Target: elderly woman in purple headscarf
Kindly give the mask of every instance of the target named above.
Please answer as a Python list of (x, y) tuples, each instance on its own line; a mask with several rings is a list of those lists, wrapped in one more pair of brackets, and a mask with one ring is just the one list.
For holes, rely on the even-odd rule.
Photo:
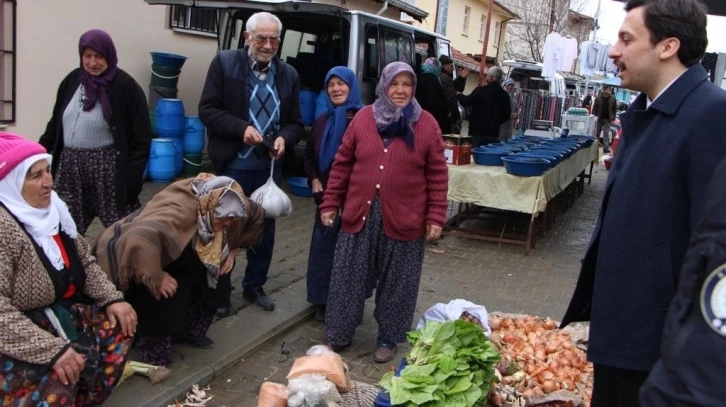
[(94, 218), (98, 217), (106, 228), (139, 207), (139, 199), (152, 136), (147, 104), (142, 89), (129, 74), (117, 67), (117, 55), (113, 41), (106, 32), (95, 29), (82, 34), (78, 49), (81, 66), (70, 72), (60, 84), (51, 118), (44, 133), (40, 138), (40, 143), (54, 156), (52, 169), (58, 194), (67, 204), (80, 234), (85, 235), (86, 230)]
[(404, 342), (412, 325), (423, 263), (425, 242), (437, 240), (440, 236), (446, 215), (448, 181), (442, 136), (434, 117), (423, 109), (413, 96), (416, 89), (416, 77), (412, 68), (404, 62), (394, 62), (384, 67), (379, 84), (379, 99), (371, 106), (366, 106), (357, 113), (350, 124), (335, 157), (320, 211), (322, 224), (332, 226), (341, 209), (341, 227), (334, 257), (325, 322), (327, 342), (334, 349), (341, 349), (350, 345), (356, 328), (362, 321), (366, 295), (376, 288), (376, 307), (374, 315), (379, 326), (374, 360), (382, 364), (395, 358), (397, 343)]

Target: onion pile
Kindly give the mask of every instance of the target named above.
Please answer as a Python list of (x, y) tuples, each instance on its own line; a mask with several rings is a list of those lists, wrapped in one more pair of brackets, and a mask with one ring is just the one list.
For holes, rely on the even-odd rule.
[(502, 375), (502, 383), (513, 387), (525, 396), (544, 395), (560, 390), (567, 390), (579, 394), (583, 399), (586, 406), (590, 405), (592, 386), (590, 378), (593, 366), (587, 362), (585, 352), (575, 347), (569, 333), (558, 329), (556, 323), (550, 319), (541, 320), (529, 315), (518, 318), (510, 318), (491, 314), (489, 324), (493, 332), (491, 338), (492, 342), (498, 345), (502, 354), (502, 362), (496, 367)]

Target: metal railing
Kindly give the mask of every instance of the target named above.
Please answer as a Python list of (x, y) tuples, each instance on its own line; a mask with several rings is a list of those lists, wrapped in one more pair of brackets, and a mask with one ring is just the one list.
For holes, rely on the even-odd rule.
[(171, 6), (170, 21), (170, 28), (210, 34), (218, 34), (219, 18), (217, 9), (176, 5)]

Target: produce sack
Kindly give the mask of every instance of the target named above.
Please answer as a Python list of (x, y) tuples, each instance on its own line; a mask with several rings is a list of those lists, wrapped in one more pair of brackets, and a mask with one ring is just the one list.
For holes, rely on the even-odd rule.
[(287, 376), (288, 380), (297, 378), (306, 375), (322, 375), (328, 380), (334, 383), (337, 389), (341, 394), (350, 391), (350, 382), (347, 376), (342, 359), (337, 353), (331, 353), (314, 356), (304, 356), (296, 359)]
[(427, 321), (447, 322), (459, 319), (465, 312), (478, 319), (481, 324), (483, 332), (487, 338), (491, 335), (491, 330), (488, 322), (489, 320), (487, 311), (485, 307), (462, 299), (455, 299), (446, 304), (438, 303), (428, 309), (423, 315), (416, 328), (418, 330), (422, 329)]
[(259, 394), (257, 407), (287, 407), (289, 391), (287, 387), (281, 384), (270, 382), (264, 382), (261, 386)]
[(292, 204), (289, 198), (277, 185), (274, 181), (273, 177), (275, 165), (273, 157), (270, 172), (270, 176), (266, 183), (251, 194), (250, 199), (261, 205), (265, 212), (264, 217), (272, 219), (287, 216), (292, 212)]
[(324, 402), (329, 405), (333, 403), (339, 403), (342, 399), (335, 385), (322, 375), (314, 374), (316, 375), (306, 375), (295, 378), (288, 381), (288, 387), (291, 395), (288, 401), (289, 407), (311, 407)]

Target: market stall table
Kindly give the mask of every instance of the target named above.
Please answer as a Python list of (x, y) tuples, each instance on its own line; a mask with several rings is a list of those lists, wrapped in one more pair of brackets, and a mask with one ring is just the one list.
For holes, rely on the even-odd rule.
[(460, 166), (448, 165), (448, 200), (488, 208), (522, 213), (531, 215), (528, 230), (524, 240), (512, 238), (493, 237), (454, 226), (459, 224), (465, 214), (459, 213), (449, 221), (444, 233), (486, 240), (524, 245), (526, 252), (530, 251), (533, 245), (534, 224), (538, 214), (544, 213), (550, 201), (569, 186), (586, 168), (598, 160), (599, 145), (596, 141), (589, 147), (580, 150), (540, 176), (532, 177), (521, 177), (508, 174), (503, 166), (484, 166), (473, 164)]

